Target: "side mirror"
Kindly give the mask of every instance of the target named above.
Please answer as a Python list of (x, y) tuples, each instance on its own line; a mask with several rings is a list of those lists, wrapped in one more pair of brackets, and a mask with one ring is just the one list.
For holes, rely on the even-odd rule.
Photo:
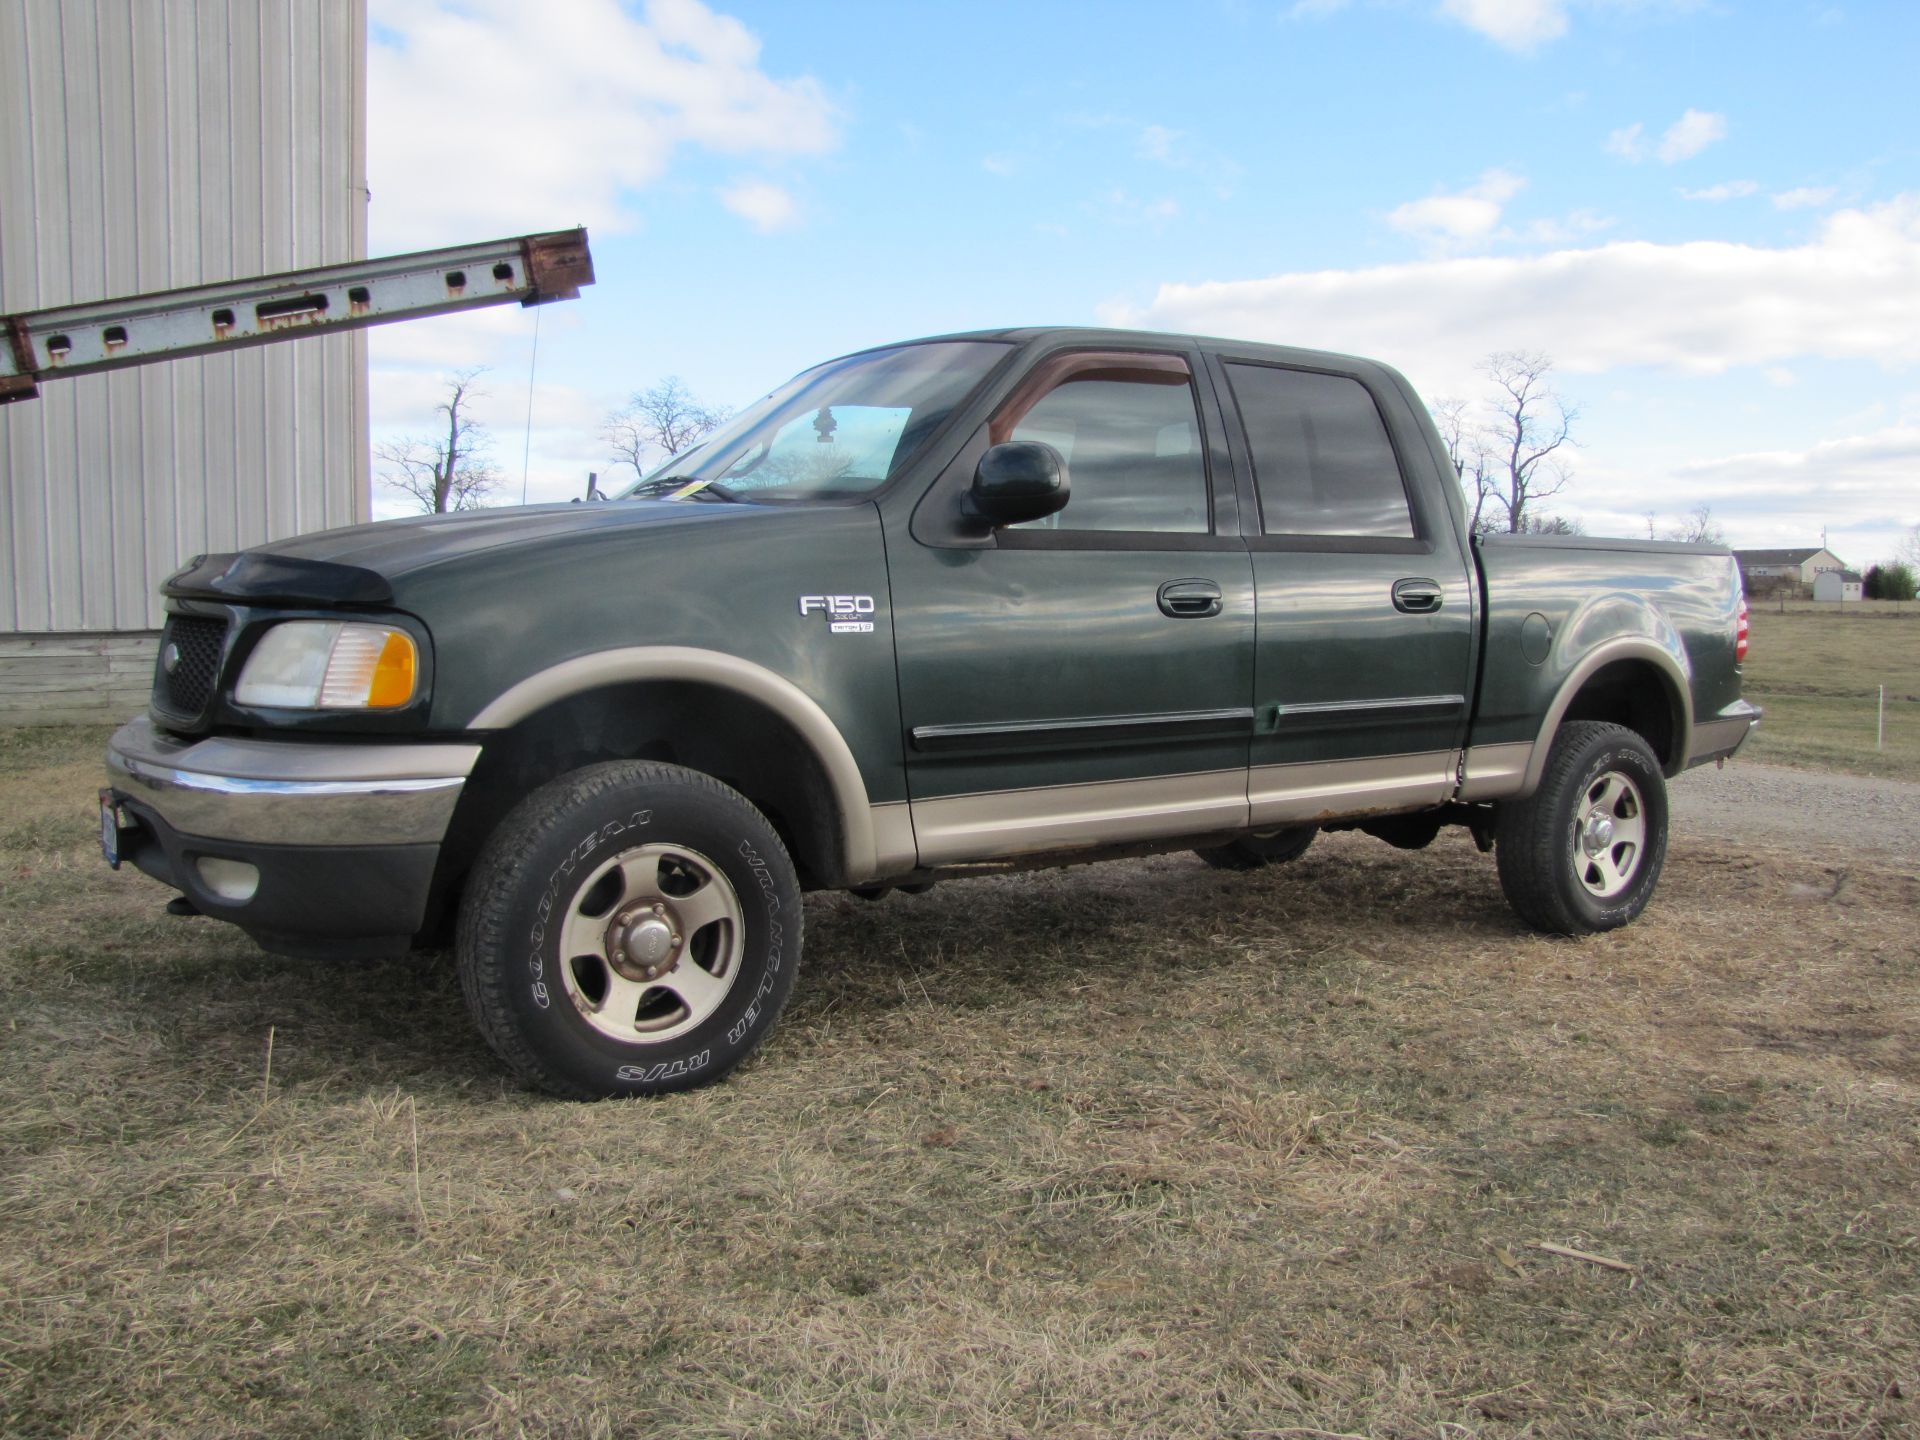
[(1004, 442), (988, 449), (979, 461), (963, 507), (970, 516), (998, 527), (1041, 518), (1061, 510), (1068, 502), (1071, 486), (1064, 459), (1051, 445), (1031, 442)]

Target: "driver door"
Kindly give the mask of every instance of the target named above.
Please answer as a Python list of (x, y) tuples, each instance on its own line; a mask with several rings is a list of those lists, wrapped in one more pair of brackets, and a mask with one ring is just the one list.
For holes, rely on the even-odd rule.
[(928, 865), (1235, 829), (1247, 816), (1246, 776), (1253, 723), (1254, 593), (1252, 563), (1238, 530), (1223, 437), (1194, 380), (1198, 359), (1183, 353), (1079, 351), (1048, 356), (988, 422), (988, 439), (1044, 441), (1064, 458), (1071, 491), (1064, 509), (1041, 520), (999, 529), (987, 548), (945, 548), (911, 539), (890, 549), (907, 771), (920, 864)]

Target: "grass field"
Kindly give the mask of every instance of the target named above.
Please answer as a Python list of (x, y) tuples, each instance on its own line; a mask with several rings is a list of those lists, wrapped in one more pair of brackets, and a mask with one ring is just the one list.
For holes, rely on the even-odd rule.
[[(1289, 870), (1227, 877), (1183, 856), (944, 886), (923, 897), (809, 899), (807, 968), (785, 1025), (734, 1083), (667, 1101), (570, 1106), (509, 1085), (471, 1031), (445, 957), (344, 967), (269, 958), (213, 922), (164, 918), (159, 886), (99, 864), (89, 810), (103, 731), (0, 733), (0, 1431), (8, 1435), (937, 1436), (1905, 1436), (1920, 1428), (1920, 963), (1913, 940), (1920, 885), (1911, 857), (1721, 850), (1679, 839), (1653, 909), (1632, 929), (1576, 943), (1525, 934), (1502, 905), (1491, 862), (1458, 839), (1409, 855), (1356, 836), (1327, 837)], [(1539, 1248), (1540, 1241), (1617, 1261), (1620, 1270)]]
[[(1843, 606), (1757, 608), (1750, 619), (1752, 644), (1745, 680), (1747, 695), (1768, 712), (1746, 754), (1764, 762), (1810, 768), (1835, 769), (1863, 775), (1920, 780), (1920, 606), (1860, 603)], [(1884, 748), (1876, 750), (1877, 686), (1886, 686)]]

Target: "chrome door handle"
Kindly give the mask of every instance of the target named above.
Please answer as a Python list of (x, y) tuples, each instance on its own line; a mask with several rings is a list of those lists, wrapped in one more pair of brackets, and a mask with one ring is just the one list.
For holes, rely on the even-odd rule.
[(1438, 583), (1429, 578), (1407, 578), (1397, 581), (1392, 587), (1391, 594), (1394, 607), (1405, 613), (1420, 614), (1431, 613), (1440, 609), (1443, 602), (1443, 591)]
[(1168, 581), (1160, 586), (1157, 595), (1158, 606), (1163, 613), (1174, 618), (1203, 618), (1218, 615), (1222, 609), (1222, 592), (1219, 585), (1209, 580), (1191, 578)]

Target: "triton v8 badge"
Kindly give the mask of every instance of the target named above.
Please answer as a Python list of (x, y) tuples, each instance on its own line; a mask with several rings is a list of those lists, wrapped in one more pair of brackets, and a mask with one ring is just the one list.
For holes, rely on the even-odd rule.
[(805, 616), (819, 612), (828, 619), (830, 633), (872, 633), (875, 626), (869, 617), (876, 611), (874, 599), (869, 595), (803, 595), (798, 600), (800, 615)]

